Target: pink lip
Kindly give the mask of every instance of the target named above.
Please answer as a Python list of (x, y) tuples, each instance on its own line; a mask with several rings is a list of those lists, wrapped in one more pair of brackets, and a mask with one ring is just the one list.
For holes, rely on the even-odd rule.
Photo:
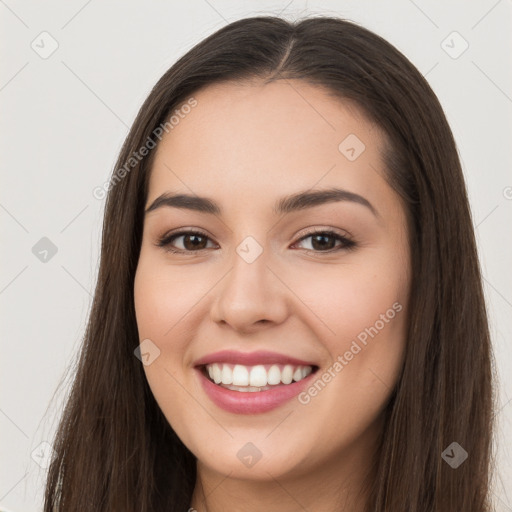
[(239, 364), (247, 366), (253, 366), (259, 364), (271, 364), (271, 363), (307, 366), (315, 366), (314, 363), (309, 362), (290, 357), (282, 354), (265, 351), (258, 351), (247, 353), (230, 350), (225, 350), (213, 353), (201, 358), (194, 363), (194, 366), (201, 366), (214, 363), (224, 363)]
[(200, 380), (204, 390), (211, 400), (219, 407), (229, 412), (240, 414), (254, 414), (266, 412), (276, 408), (295, 397), (309, 384), (316, 372), (313, 372), (305, 378), (297, 382), (292, 383), (288, 385), (281, 385), (269, 390), (252, 392), (241, 392), (227, 389), (214, 383), (205, 376), (201, 368), (196, 368)]

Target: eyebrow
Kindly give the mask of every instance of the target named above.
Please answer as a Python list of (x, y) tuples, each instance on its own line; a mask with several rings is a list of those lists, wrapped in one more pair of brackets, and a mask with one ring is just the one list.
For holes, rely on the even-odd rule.
[[(277, 215), (285, 214), (314, 207), (328, 203), (346, 201), (358, 204), (364, 206), (372, 212), (374, 216), (379, 217), (379, 213), (369, 201), (361, 195), (338, 188), (330, 188), (325, 190), (303, 191), (279, 199), (274, 206), (273, 213)], [(155, 199), (152, 203), (145, 211), (146, 214), (162, 207), (171, 207), (191, 210), (203, 213), (218, 215), (222, 215), (222, 209), (215, 201), (209, 198), (186, 194), (174, 194), (166, 192)]]

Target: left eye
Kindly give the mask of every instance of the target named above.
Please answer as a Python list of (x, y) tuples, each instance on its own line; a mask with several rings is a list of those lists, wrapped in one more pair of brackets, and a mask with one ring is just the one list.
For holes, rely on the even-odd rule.
[[(350, 249), (355, 246), (355, 242), (344, 236), (332, 231), (318, 231), (309, 234), (301, 238), (298, 243), (311, 238), (311, 244), (312, 249), (307, 249), (305, 250), (316, 252), (334, 252), (343, 249)], [(336, 242), (342, 242), (335, 249)]]
[[(205, 234), (198, 231), (182, 231), (161, 238), (156, 245), (165, 248), (167, 252), (177, 253), (198, 252), (207, 248), (208, 241), (212, 240)], [(308, 239), (311, 239), (311, 248), (304, 249), (309, 252), (335, 252), (344, 249), (348, 250), (355, 247), (355, 242), (346, 237), (332, 231), (315, 231), (304, 236), (293, 245), (299, 244)], [(183, 248), (177, 248), (172, 244), (179, 239), (182, 239)], [(340, 242), (336, 248), (336, 242)]]

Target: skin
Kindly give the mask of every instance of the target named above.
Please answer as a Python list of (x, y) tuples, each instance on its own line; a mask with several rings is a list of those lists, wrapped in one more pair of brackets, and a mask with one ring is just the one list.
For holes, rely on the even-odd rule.
[[(410, 260), (405, 211), (396, 192), (386, 183), (380, 150), (386, 141), (378, 127), (368, 121), (356, 107), (333, 97), (323, 89), (297, 80), (279, 81), (266, 85), (257, 82), (209, 86), (194, 95), (198, 104), (160, 141), (151, 172), (146, 209), (164, 191), (210, 197), (222, 207), (222, 216), (163, 206), (145, 215), (141, 252), (135, 279), (135, 308), (140, 340), (148, 338), (160, 349), (160, 356), (144, 368), (152, 392), (173, 429), (198, 459), (198, 477), (191, 506), (199, 511), (256, 510), (278, 511), (363, 510), (365, 494), (362, 489), (383, 423), (382, 414), (402, 368), (410, 279)], [(222, 349), (245, 351), (270, 350), (316, 363), (322, 376), (349, 349), (353, 340), (397, 303), (402, 307), (377, 333), (306, 405), (294, 399), (269, 412), (252, 415), (233, 414), (217, 407), (203, 391), (193, 364), (199, 358)], [(310, 189), (319, 190), (336, 186), (365, 197), (378, 213), (351, 201), (332, 202), (278, 216), (271, 209), (280, 197)], [(186, 254), (173, 254), (156, 245), (160, 237), (181, 227), (204, 230), (208, 237), (197, 251), (180, 236), (173, 241), (174, 248), (190, 251)], [(329, 254), (306, 235), (316, 228), (329, 229), (355, 240), (356, 248), (347, 251), (335, 238), (327, 239)], [(237, 245), (251, 235), (264, 251), (250, 265), (236, 253)], [(337, 147), (351, 133), (365, 143), (365, 150), (352, 162)], [(248, 469), (236, 454), (249, 441), (263, 454), (260, 460)]]

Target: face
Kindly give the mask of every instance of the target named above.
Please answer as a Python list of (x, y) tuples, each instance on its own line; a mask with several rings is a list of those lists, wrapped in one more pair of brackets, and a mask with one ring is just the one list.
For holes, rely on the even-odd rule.
[[(385, 142), (378, 128), (365, 119), (356, 108), (329, 95), (323, 89), (298, 81), (279, 81), (269, 84), (227, 84), (211, 86), (194, 95), (197, 103), (164, 137), (156, 150), (149, 186), (144, 227), (141, 251), (135, 281), (135, 308), (140, 339), (147, 352), (144, 368), (151, 389), (168, 422), (206, 471), (249, 479), (285, 478), (310, 472), (315, 467), (333, 467), (342, 460), (359, 461), (381, 427), (382, 413), (399, 375), (404, 351), (410, 262), (405, 212), (395, 191), (386, 183), (380, 152)], [(164, 194), (192, 196), (158, 201)]]

